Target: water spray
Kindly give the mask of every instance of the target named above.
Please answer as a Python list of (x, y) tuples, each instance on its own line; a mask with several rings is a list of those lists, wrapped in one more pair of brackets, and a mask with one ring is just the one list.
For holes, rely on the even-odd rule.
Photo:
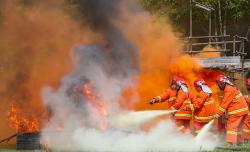
[(178, 111), (179, 110), (152, 110), (148, 111), (135, 111), (137, 112), (132, 111), (128, 112), (124, 112), (118, 115), (115, 120), (113, 125), (117, 128), (134, 128), (138, 127), (143, 124), (157, 117), (164, 115), (168, 115)]
[(196, 141), (202, 141), (207, 135), (212, 126), (212, 125), (214, 122), (214, 120), (212, 120), (204, 126), (196, 137), (196, 139), (195, 137)]

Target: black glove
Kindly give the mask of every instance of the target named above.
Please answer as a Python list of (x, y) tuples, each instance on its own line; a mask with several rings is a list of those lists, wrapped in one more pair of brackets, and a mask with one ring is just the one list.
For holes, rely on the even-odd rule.
[(147, 103), (152, 104), (156, 103), (156, 100), (154, 99), (152, 99)]

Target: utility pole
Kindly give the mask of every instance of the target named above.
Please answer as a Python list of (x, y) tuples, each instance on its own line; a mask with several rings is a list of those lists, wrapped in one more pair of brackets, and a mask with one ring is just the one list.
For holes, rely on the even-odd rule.
[(189, 12), (190, 18), (190, 29), (189, 32), (190, 30), (189, 35), (189, 50), (191, 53), (192, 49), (192, 39), (191, 39), (193, 35), (192, 32), (192, 0), (190, 0), (190, 5), (189, 3), (190, 10), (190, 14)]
[(224, 50), (226, 50), (227, 49), (226, 38), (225, 39), (226, 33), (226, 26), (227, 12), (227, 0), (225, 0), (225, 8), (224, 19), (223, 23), (224, 21), (223, 25), (223, 29), (224, 41)]
[(221, 36), (223, 34), (222, 29), (222, 25), (223, 27), (222, 22), (221, 9), (221, 4), (220, 0), (218, 0), (218, 13), (219, 17), (218, 15), (219, 25), (219, 31)]
[(209, 6), (199, 3), (194, 0), (191, 2), (195, 3), (195, 6), (207, 12), (208, 12), (209, 20), (209, 29), (208, 33), (209, 39), (209, 45), (211, 43), (212, 29), (212, 11), (215, 11), (215, 9)]

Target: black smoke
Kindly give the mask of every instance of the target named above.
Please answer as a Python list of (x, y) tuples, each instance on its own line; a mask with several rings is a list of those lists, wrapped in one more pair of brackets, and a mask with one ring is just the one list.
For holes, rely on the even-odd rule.
[[(125, 8), (129, 6), (124, 5), (123, 0), (74, 0), (73, 2), (76, 4), (82, 20), (84, 21), (84, 25), (88, 25), (93, 31), (101, 35), (105, 43), (97, 44), (104, 59), (105, 64), (107, 64), (109, 68), (105, 67), (106, 72), (112, 75), (120, 75), (127, 76), (137, 71), (138, 69), (138, 51), (136, 47), (126, 36), (113, 22), (120, 19), (122, 13), (120, 10), (121, 2)], [(97, 51), (94, 48), (93, 51)]]

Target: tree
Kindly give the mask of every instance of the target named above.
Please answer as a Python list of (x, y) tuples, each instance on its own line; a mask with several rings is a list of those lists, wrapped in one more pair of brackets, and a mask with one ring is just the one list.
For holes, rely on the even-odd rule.
[[(250, 1), (248, 0), (196, 0), (200, 3), (211, 7), (215, 9), (214, 13), (217, 15), (216, 22), (219, 23), (216, 27), (219, 29), (219, 33), (223, 33), (223, 27), (228, 26), (230, 33), (234, 34), (240, 31), (240, 34), (244, 34), (247, 28), (250, 24), (249, 22), (250, 18)], [(153, 14), (162, 17), (169, 16), (171, 20), (175, 27), (177, 27), (180, 32), (181, 30), (186, 37), (189, 32), (189, 24), (187, 24), (189, 21), (189, 0), (140, 0), (143, 7)], [(193, 5), (193, 18), (196, 18), (193, 21), (194, 28), (196, 29), (195, 33), (200, 35), (208, 31), (207, 25), (208, 21), (208, 13), (198, 8)]]

